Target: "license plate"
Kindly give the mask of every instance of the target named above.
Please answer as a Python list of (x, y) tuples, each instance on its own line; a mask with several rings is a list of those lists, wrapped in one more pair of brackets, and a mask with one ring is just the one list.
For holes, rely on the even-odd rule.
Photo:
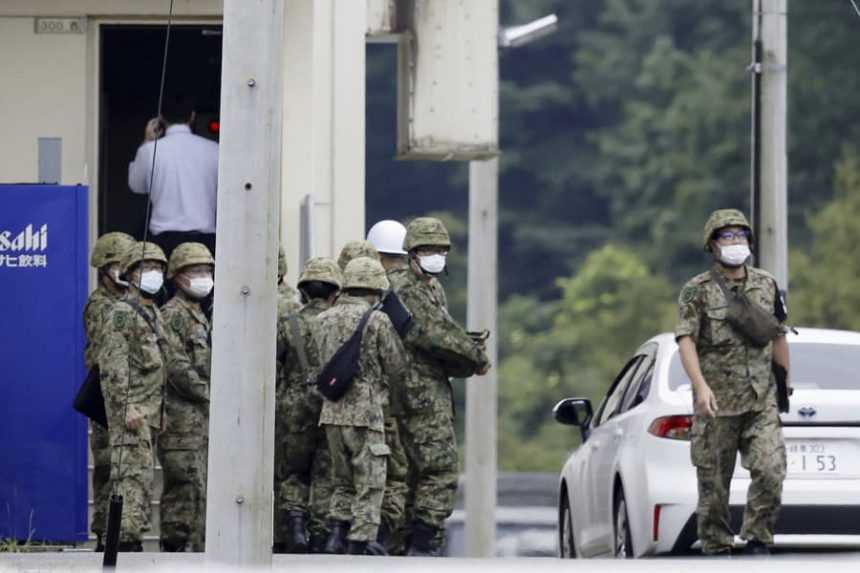
[(837, 441), (790, 441), (786, 444), (787, 460), (787, 470), (789, 474), (816, 475), (838, 475), (855, 472), (857, 464), (844, 444)]

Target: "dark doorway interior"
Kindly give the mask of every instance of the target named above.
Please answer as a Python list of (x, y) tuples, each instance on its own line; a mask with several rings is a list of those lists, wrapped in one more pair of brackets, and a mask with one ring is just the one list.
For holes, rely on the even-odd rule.
[[(143, 236), (146, 202), (146, 197), (132, 193), (127, 185), (128, 165), (142, 141), (145, 123), (156, 115), (162, 62), (164, 53), (165, 26), (141, 25), (102, 26), (101, 43), (100, 109), (98, 234), (113, 231), (124, 231), (139, 239)], [(165, 86), (165, 98), (175, 92), (193, 96), (197, 105), (197, 120), (192, 128), (199, 135), (217, 139), (217, 123), (220, 98), (221, 58), (221, 25), (197, 26), (172, 26)]]

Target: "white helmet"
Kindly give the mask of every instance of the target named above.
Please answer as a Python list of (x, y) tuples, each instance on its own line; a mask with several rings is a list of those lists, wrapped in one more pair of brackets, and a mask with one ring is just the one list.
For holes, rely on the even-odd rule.
[(406, 255), (403, 245), (406, 233), (406, 227), (399, 222), (394, 220), (382, 220), (373, 225), (373, 227), (368, 231), (367, 240), (374, 245), (379, 253), (394, 255)]

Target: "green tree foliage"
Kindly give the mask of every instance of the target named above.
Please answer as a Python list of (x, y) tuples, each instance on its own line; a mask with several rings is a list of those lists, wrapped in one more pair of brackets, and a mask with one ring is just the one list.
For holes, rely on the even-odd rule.
[(576, 276), (558, 280), (563, 297), (555, 303), (539, 303), (528, 297), (514, 297), (504, 308), (503, 322), (510, 328), (502, 333), (504, 350), (508, 356), (500, 366), (501, 457), (504, 467), (511, 469), (531, 469), (544, 462), (557, 464), (570, 444), (570, 434), (561, 430), (551, 420), (550, 409), (558, 399), (576, 395), (598, 401), (620, 368), (644, 340), (671, 327), (674, 318), (673, 289), (663, 277), (653, 273), (630, 248), (614, 244), (608, 244), (590, 254)]
[[(712, 209), (722, 207), (749, 209), (751, 4), (748, 0), (528, 0), (500, 0), (502, 25), (520, 24), (554, 11), (560, 18), (559, 30), (550, 37), (500, 54), (500, 141), (502, 150), (499, 208), (499, 290), (502, 303), (498, 334), (500, 358), (500, 462), (506, 468), (555, 470), (573, 435), (550, 422), (549, 410), (558, 399), (575, 393), (598, 398), (635, 346), (671, 324), (670, 313), (682, 282), (708, 265), (700, 244), (701, 226)], [(860, 139), (860, 49), (856, 49), (860, 21), (845, 0), (789, 2), (789, 235), (792, 247), (791, 322), (795, 324), (860, 328), (856, 279), (860, 270), (851, 257), (860, 234), (858, 155), (844, 144)], [(383, 218), (408, 219), (415, 215), (446, 211), (455, 236), (450, 277), (444, 278), (455, 317), (464, 318), (467, 199), (467, 168), (459, 163), (392, 162), (396, 140), (396, 53), (392, 46), (368, 47), (367, 224)], [(462, 407), (462, 384), (454, 385)]]
[(799, 325), (860, 330), (860, 290), (856, 287), (860, 273), (860, 261), (855, 253), (860, 241), (860, 156), (854, 146), (846, 146), (840, 159), (834, 168), (836, 193), (833, 199), (811, 218), (810, 224), (814, 238), (810, 251), (794, 249), (791, 259), (792, 277), (790, 302), (791, 322)]

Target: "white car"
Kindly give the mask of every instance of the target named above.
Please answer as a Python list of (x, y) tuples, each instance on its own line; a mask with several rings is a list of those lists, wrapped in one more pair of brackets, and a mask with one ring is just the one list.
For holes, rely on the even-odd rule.
[[(693, 414), (690, 382), (682, 368), (673, 334), (661, 334), (644, 343), (618, 374), (595, 412), (587, 399), (569, 398), (558, 403), (553, 411), (558, 422), (579, 427), (583, 442), (569, 457), (561, 472), (559, 492), (559, 555), (565, 558), (607, 556), (626, 557), (689, 552), (697, 541), (696, 526), (697, 483), (689, 452), (689, 432)], [(782, 495), (782, 509), (776, 527), (776, 546), (860, 546), (860, 332), (803, 328), (789, 335), (793, 392), (790, 412), (782, 415), (789, 467)], [(731, 486), (730, 503), (734, 530), (738, 532), (750, 478), (738, 461)]]

